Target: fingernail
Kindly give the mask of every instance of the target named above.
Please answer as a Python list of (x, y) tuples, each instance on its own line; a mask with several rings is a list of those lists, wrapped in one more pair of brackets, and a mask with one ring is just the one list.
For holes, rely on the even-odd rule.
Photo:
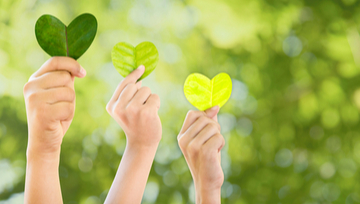
[(82, 76), (85, 76), (86, 74), (86, 70), (82, 67), (81, 66), (80, 72)]
[(214, 106), (211, 108), (209, 109), (212, 111), (216, 110), (220, 107), (217, 105), (215, 106)]
[(144, 65), (140, 65), (137, 69), (141, 71), (144, 71), (145, 70), (145, 66)]

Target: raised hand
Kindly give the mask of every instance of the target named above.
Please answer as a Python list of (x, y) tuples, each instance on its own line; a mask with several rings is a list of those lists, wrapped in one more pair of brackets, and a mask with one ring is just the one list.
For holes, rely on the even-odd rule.
[(145, 66), (141, 66), (126, 77), (119, 85), (115, 91), (106, 108), (109, 113), (123, 129), (126, 135), (127, 141), (127, 145), (115, 178), (107, 196), (105, 203), (141, 203), (141, 201), (151, 167), (158, 145), (160, 141), (162, 132), (160, 119), (157, 113), (160, 107), (160, 100), (157, 94), (152, 94), (148, 87), (141, 87), (141, 82), (137, 82), (144, 72)]
[(86, 75), (86, 71), (82, 68), (78, 62), (71, 58), (65, 57), (54, 57), (43, 64), (43, 66), (31, 76), (29, 80), (24, 87), (24, 93), (28, 123), (29, 135), (29, 147), (35, 147), (47, 152), (56, 151), (60, 148), (62, 139), (69, 127), (73, 118), (75, 110), (75, 102), (74, 77), (78, 77), (82, 78)]
[(205, 203), (210, 204), (221, 203), (221, 187), (223, 183), (224, 177), (220, 162), (220, 151), (226, 142), (220, 132), (220, 126), (217, 121), (217, 114), (219, 110), (219, 106), (216, 106), (203, 112), (201, 111), (189, 111), (186, 117), (182, 128), (178, 136), (178, 143), (184, 155), (191, 172), (193, 178), (196, 191), (196, 204)]
[(74, 115), (75, 105), (74, 77), (83, 78), (87, 73), (74, 59), (66, 57), (53, 57), (42, 65), (40, 69), (34, 73), (24, 87), (24, 93), (28, 124), (28, 134), (27, 163), (25, 189), (25, 203), (62, 203), (61, 191), (58, 172), (60, 152), (60, 147), (64, 136), (70, 125)]
[(143, 146), (148, 146), (157, 145), (161, 138), (162, 129), (161, 128), (161, 122), (157, 112), (160, 107), (160, 100), (158, 95), (152, 94), (150, 88), (146, 87), (141, 87), (141, 82), (136, 82), (144, 72), (144, 66), (141, 66), (128, 75), (118, 86), (108, 104), (106, 108), (108, 112), (118, 123), (123, 129), (126, 134), (128, 145)]

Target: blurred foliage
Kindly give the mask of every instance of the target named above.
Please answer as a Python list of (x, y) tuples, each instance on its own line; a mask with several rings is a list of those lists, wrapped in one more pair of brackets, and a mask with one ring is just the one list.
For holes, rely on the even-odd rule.
[(143, 81), (143, 85), (148, 86), (161, 97), (162, 105), (160, 111), (163, 127), (163, 135), (144, 196), (143, 203), (191, 203), (195, 200), (191, 176), (177, 144), (176, 137), (187, 111), (194, 108), (185, 100), (182, 87), (187, 75), (193, 72), (200, 72), (211, 78), (220, 72), (227, 72), (233, 78), (233, 92), (229, 102), (220, 110), (219, 119), (227, 143), (222, 153), (222, 164), (225, 174), (225, 182), (222, 189), (223, 202), (240, 204), (287, 203), (317, 204), (324, 203), (360, 204), (360, 186), (358, 169), (360, 164), (360, 131), (359, 127), (360, 89), (358, 85), (360, 78), (360, 3), (356, 0), (205, 0), (135, 0), (131, 1), (109, 0), (96, 1), (80, 0), (0, 0), (0, 199), (12, 203), (20, 202), (23, 195), (27, 137), (26, 120), (22, 88), (31, 74), (49, 58), (37, 44), (34, 33), (34, 27), (37, 17), (47, 13), (56, 16), (66, 24), (79, 14), (86, 12), (94, 14), (99, 22), (99, 29), (93, 44), (79, 61), (87, 70), (87, 78), (76, 80), (77, 104), (75, 117), (62, 145), (60, 172), (64, 202), (87, 204), (103, 202), (114, 176), (125, 147), (124, 133), (105, 111), (105, 106), (116, 86), (122, 79), (111, 63), (110, 51), (117, 42), (124, 41), (135, 45), (143, 41), (151, 41), (158, 47), (160, 59), (157, 69)]

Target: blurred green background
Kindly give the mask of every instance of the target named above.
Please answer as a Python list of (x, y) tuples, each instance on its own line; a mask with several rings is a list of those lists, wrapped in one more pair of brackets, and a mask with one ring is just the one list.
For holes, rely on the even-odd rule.
[(95, 204), (102, 203), (111, 184), (125, 147), (125, 137), (123, 131), (106, 112), (105, 107), (117, 85), (123, 79), (112, 66), (110, 54), (113, 46), (122, 40), (135, 45), (143, 41), (152, 41), (159, 50), (160, 60), (156, 70), (143, 81), (143, 85), (148, 86), (161, 97), (160, 114), (163, 126), (163, 137), (156, 156), (143, 199), (143, 203), (164, 203), (177, 204), (194, 202), (194, 190), (190, 173), (177, 144), (176, 137), (188, 110), (193, 108), (184, 97), (182, 86), (187, 76), (193, 72), (199, 72), (211, 77), (220, 72), (226, 72), (233, 78), (233, 91), (230, 101), (220, 110), (219, 119), (226, 144), (222, 152), (222, 165), (225, 175), (225, 180), (222, 190), (223, 203), (250, 204), (283, 204), (287, 203), (320, 204), (336, 203), (347, 204), (360, 203), (360, 134), (359, 121), (360, 99), (360, 3), (356, 0), (177, 0), (135, 0), (131, 1), (109, 0), (0, 0), (0, 199), (0, 203), (21, 203), (23, 199), (27, 135), (26, 115), (22, 89), (28, 78), (50, 57), (38, 46), (34, 32), (35, 21), (43, 14), (52, 14), (67, 24), (80, 13), (88, 12), (96, 15), (99, 25), (97, 35), (91, 47), (79, 60), (88, 73), (86, 78), (76, 80), (77, 103), (75, 118), (63, 141), (60, 168), (61, 184), (65, 204)]

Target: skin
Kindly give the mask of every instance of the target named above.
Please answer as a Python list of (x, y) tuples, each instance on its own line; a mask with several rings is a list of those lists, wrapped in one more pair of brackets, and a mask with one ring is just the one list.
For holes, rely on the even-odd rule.
[(148, 87), (141, 87), (141, 82), (136, 82), (144, 72), (145, 66), (141, 66), (128, 75), (118, 86), (108, 104), (106, 108), (108, 112), (124, 130), (127, 140), (127, 145), (114, 180), (104, 203), (141, 203), (141, 201), (149, 174), (162, 133), (161, 122), (158, 113), (160, 106), (160, 101), (158, 95), (152, 93)]
[(53, 57), (43, 64), (30, 78), (24, 87), (24, 94), (28, 125), (28, 135), (27, 160), (25, 188), (25, 203), (35, 203), (39, 204), (51, 203), (55, 204), (63, 202), (61, 192), (58, 169), (59, 165), (60, 149), (62, 140), (72, 121), (75, 109), (75, 98), (74, 81), (75, 77), (81, 78), (85, 76), (86, 72), (74, 59), (66, 57)]
[[(63, 203), (62, 198), (58, 172), (60, 152), (62, 140), (72, 121), (75, 109), (74, 77), (83, 78), (87, 72), (72, 58), (64, 57), (54, 57), (49, 60), (36, 72), (30, 78), (24, 87), (24, 94), (28, 124), (28, 136), (27, 163), (25, 187), (25, 203)], [(109, 113), (119, 124), (123, 129), (127, 138), (127, 145), (121, 162), (105, 203), (140, 203), (155, 154), (162, 135), (160, 118), (157, 113), (160, 106), (160, 100), (156, 94), (152, 94), (149, 88), (141, 87), (141, 83), (135, 83), (144, 72), (144, 67), (140, 66), (120, 83), (106, 108)], [(196, 111), (190, 111), (187, 116), (178, 138), (180, 147), (184, 154), (193, 176), (196, 189), (197, 203), (220, 203), (220, 191), (223, 180), (223, 174), (220, 164), (220, 151), (224, 144), (224, 140), (220, 133), (220, 127), (217, 122), (216, 115), (219, 109), (215, 108), (204, 112)]]
[(217, 120), (217, 114), (219, 110), (218, 105), (203, 112), (201, 111), (189, 111), (186, 117), (182, 128), (178, 136), (178, 141), (180, 148), (183, 153), (192, 175), (196, 191), (196, 204), (217, 204), (221, 203), (221, 187), (224, 181), (224, 175), (220, 163), (220, 152), (225, 143), (224, 137), (220, 134), (220, 126)]

